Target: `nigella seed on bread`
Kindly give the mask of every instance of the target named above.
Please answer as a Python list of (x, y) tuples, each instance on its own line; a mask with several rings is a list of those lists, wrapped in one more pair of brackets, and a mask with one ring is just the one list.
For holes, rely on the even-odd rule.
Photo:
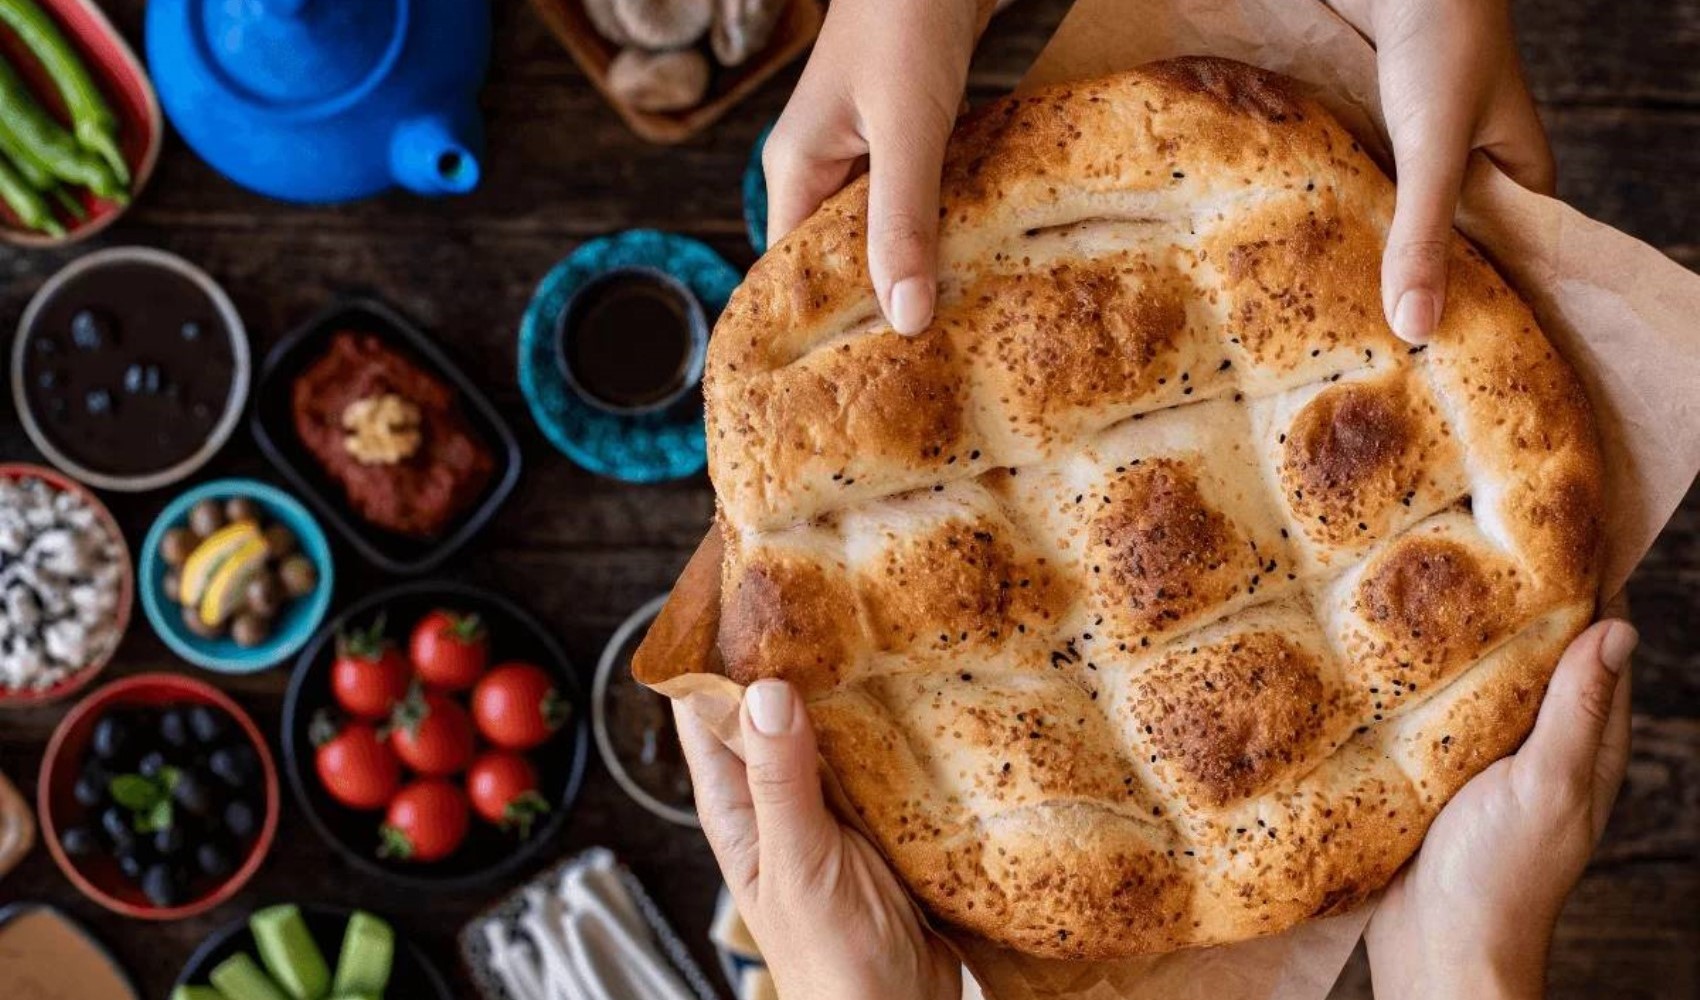
[(1408, 350), (1384, 323), (1378, 281), (1394, 186), (1337, 121), (1283, 78), (1226, 60), (1184, 59), (994, 102), (963, 119), (950, 146), (942, 181), (939, 306), (930, 330), (904, 338), (880, 321), (866, 266), (867, 182), (853, 184), (767, 253), (732, 299), (712, 339), (705, 383), (710, 464), (725, 543), (719, 648), (733, 681), (782, 676), (802, 690), (837, 782), (907, 886), (942, 921), (1036, 956), (1100, 960), (1250, 938), (1351, 907), (1387, 882), (1458, 787), (1523, 739), (1560, 652), (1593, 615), (1601, 518), (1601, 462), (1586, 396), (1523, 302), (1462, 237), (1453, 238), (1446, 312), (1428, 349)]

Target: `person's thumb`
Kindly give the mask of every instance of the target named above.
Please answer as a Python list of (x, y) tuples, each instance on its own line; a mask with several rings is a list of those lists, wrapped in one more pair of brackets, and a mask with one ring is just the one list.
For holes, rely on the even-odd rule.
[(816, 741), (804, 707), (793, 688), (781, 680), (764, 679), (747, 687), (741, 720), (745, 761), (756, 822), (761, 873), (805, 879), (821, 860), (837, 828), (824, 803), (816, 755)]
[(1581, 791), (1589, 794), (1595, 781), (1597, 761), (1630, 656), (1639, 639), (1636, 630), (1626, 621), (1610, 619), (1594, 624), (1571, 643), (1558, 664), (1529, 739), (1517, 756), (1519, 761), (1536, 769), (1544, 778), (1572, 783)]
[(912, 335), (922, 332), (932, 320), (936, 299), (937, 244), (939, 197), (943, 158), (951, 124), (947, 114), (931, 125), (924, 124), (913, 115), (899, 115), (895, 121), (870, 125), (869, 162), (868, 256), (870, 275), (886, 319), (897, 332)]
[(1396, 335), (1413, 344), (1427, 343), (1438, 324), (1445, 304), (1447, 265), (1453, 234), (1453, 220), (1470, 148), (1468, 128), (1465, 122), (1424, 120), (1394, 128), (1392, 136), (1397, 170), (1396, 206), (1382, 263), (1382, 293), (1385, 316)]

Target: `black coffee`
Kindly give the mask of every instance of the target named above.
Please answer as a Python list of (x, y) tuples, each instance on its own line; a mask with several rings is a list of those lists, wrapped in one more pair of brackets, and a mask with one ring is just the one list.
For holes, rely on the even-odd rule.
[(662, 400), (683, 387), (692, 347), (690, 314), (676, 290), (641, 275), (613, 276), (583, 291), (566, 318), (564, 357), (574, 379), (586, 393), (610, 405), (620, 407), (644, 406)]

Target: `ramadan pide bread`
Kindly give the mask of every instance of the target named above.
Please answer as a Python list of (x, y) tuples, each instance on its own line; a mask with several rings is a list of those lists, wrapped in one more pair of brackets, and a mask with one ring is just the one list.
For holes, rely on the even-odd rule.
[(1559, 653), (1594, 613), (1601, 514), (1601, 462), (1586, 396), (1523, 302), (1462, 237), (1453, 238), (1445, 315), (1430, 345), (1411, 348), (1384, 323), (1378, 276), (1395, 187), (1346, 130), (1290, 81), (1237, 63), (1200, 57), (999, 100), (966, 117), (949, 146), (942, 186), (939, 307), (929, 330), (904, 338), (882, 321), (866, 267), (867, 182), (854, 183), (768, 252), (733, 297), (711, 339), (705, 386), (709, 456), (725, 547), (718, 649), (734, 682), (783, 676), (803, 692), (836, 784), (911, 891), (936, 918), (1030, 955), (1105, 960), (1259, 936), (1350, 907), (1387, 882), (1458, 787), (1525, 737)]

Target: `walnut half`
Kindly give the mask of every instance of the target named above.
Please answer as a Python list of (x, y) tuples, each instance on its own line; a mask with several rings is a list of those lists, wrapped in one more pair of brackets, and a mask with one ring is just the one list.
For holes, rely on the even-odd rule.
[(414, 455), (422, 444), (421, 413), (416, 405), (396, 394), (388, 393), (360, 399), (348, 404), (341, 416), (341, 426), (347, 433), (344, 439), (344, 448), (356, 461), (364, 465), (394, 465)]

